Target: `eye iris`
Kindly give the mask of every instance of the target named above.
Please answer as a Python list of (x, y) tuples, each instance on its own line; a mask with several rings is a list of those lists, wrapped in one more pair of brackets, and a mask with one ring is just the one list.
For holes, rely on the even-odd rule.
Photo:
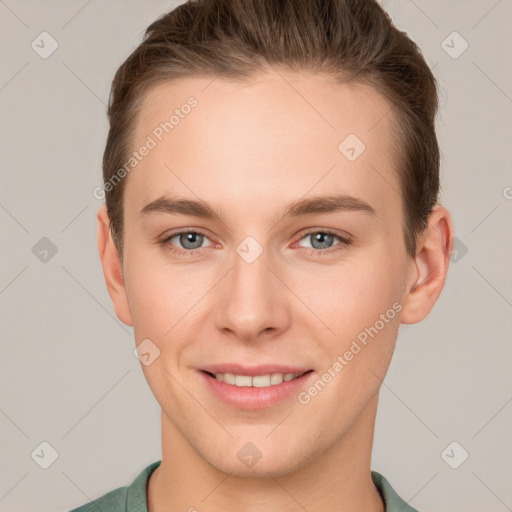
[[(319, 232), (315, 234), (311, 235), (312, 243), (313, 248), (322, 249), (328, 248), (331, 246), (328, 242), (332, 242), (334, 237), (332, 234)], [(321, 246), (315, 246), (315, 242), (319, 242)], [(327, 246), (326, 243), (326, 239), (327, 240)]]
[[(179, 240), (184, 248), (193, 250), (201, 247), (205, 236), (196, 232), (187, 232), (179, 235)], [(325, 249), (331, 247), (335, 237), (333, 234), (325, 232), (316, 232), (316, 233), (309, 235), (312, 242), (312, 247), (316, 249)]]
[[(180, 242), (185, 248), (190, 249), (195, 249), (201, 247), (203, 241), (204, 235), (197, 233), (190, 232), (192, 233), (187, 233), (180, 235)], [(187, 244), (192, 243), (192, 248)], [(196, 242), (199, 240), (199, 243)]]

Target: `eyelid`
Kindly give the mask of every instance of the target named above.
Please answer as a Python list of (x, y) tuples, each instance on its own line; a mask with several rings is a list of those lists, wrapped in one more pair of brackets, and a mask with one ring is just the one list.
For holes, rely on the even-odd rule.
[(298, 241), (309, 235), (316, 233), (325, 233), (333, 235), (339, 237), (339, 238), (348, 242), (352, 241), (352, 235), (346, 232), (342, 232), (338, 230), (331, 228), (314, 227), (312, 228), (308, 228), (300, 232), (298, 236)]
[[(352, 236), (345, 232), (344, 232), (346, 236), (341, 235), (337, 230), (330, 228), (323, 228), (318, 227), (314, 228), (308, 228), (300, 232), (296, 241), (293, 245), (299, 242), (304, 238), (315, 233), (323, 233), (335, 236), (341, 241), (332, 248), (324, 249), (319, 249), (303, 247), (308, 253), (317, 255), (328, 254), (341, 250), (345, 247), (352, 244)], [(161, 240), (157, 241), (163, 248), (173, 253), (178, 254), (194, 255), (208, 247), (203, 247), (187, 250), (188, 249), (175, 248), (169, 249), (169, 240), (183, 234), (195, 233), (202, 235), (213, 243), (213, 245), (219, 245), (212, 241), (206, 232), (200, 228), (191, 228), (185, 229), (181, 228), (177, 231), (166, 234)]]
[(202, 235), (206, 238), (212, 242), (212, 246), (218, 245), (210, 239), (210, 237), (205, 231), (200, 228), (191, 228), (185, 229), (181, 228), (174, 232), (166, 233), (158, 242), (163, 248), (173, 253), (180, 254), (193, 255), (202, 250), (208, 248), (204, 247), (189, 250), (176, 247), (169, 249), (170, 244), (169, 240), (183, 234), (193, 233)]
[(315, 233), (323, 233), (331, 235), (339, 239), (339, 243), (327, 249), (316, 249), (312, 247), (302, 247), (302, 249), (306, 251), (307, 254), (315, 256), (328, 256), (345, 249), (353, 243), (352, 236), (345, 232), (344, 233), (346, 236), (341, 235), (337, 230), (330, 228), (321, 228), (318, 227), (314, 228), (309, 228), (305, 231), (301, 232), (297, 241), (294, 245), (302, 240), (302, 239)]

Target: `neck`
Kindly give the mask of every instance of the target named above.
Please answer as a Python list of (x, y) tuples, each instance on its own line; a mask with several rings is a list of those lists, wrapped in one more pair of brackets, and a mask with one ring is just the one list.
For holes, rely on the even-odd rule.
[(350, 428), (335, 445), (298, 470), (279, 477), (257, 478), (233, 476), (217, 469), (204, 460), (186, 440), (173, 422), (162, 411), (162, 462), (151, 476), (147, 492), (149, 512), (199, 511), (207, 509), (212, 512), (255, 512), (263, 509), (267, 512), (294, 512), (300, 509), (310, 512), (347, 512), (355, 510), (365, 510), (369, 512), (385, 512), (385, 506), (380, 495), (371, 478), (371, 454), (378, 395), (375, 395)]

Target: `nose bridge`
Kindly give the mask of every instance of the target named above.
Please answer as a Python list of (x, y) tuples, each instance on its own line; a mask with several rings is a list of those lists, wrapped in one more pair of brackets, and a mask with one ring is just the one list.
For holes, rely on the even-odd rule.
[(282, 329), (287, 318), (283, 294), (282, 285), (269, 268), (271, 264), (268, 252), (252, 237), (248, 237), (236, 247), (236, 252), (233, 257), (233, 267), (227, 278), (223, 288), (223, 299), (220, 304), (217, 319), (219, 323), (218, 328), (227, 328), (236, 333), (238, 337), (250, 340), (255, 338), (263, 331), (270, 328), (277, 330)]

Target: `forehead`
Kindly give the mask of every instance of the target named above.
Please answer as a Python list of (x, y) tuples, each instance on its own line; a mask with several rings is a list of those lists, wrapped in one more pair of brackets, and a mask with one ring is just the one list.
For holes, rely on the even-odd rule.
[(148, 92), (137, 120), (134, 149), (140, 148), (150, 138), (155, 145), (139, 163), (136, 172), (130, 173), (125, 199), (140, 207), (164, 194), (195, 196), (210, 202), (239, 204), (240, 209), (247, 204), (264, 198), (267, 204), (290, 202), (311, 192), (317, 194), (335, 191), (362, 197), (381, 211), (400, 202), (391, 125), (393, 118), (390, 105), (373, 87), (361, 83), (339, 84), (321, 76), (279, 71), (259, 75), (249, 83), (234, 82), (218, 77), (195, 77), (159, 84)]
[[(384, 135), (383, 145), (390, 141), (387, 136), (393, 116), (389, 102), (372, 86), (358, 82), (336, 83), (329, 76), (317, 74), (304, 74), (282, 70), (262, 72), (249, 80), (230, 80), (220, 77), (193, 77), (165, 82), (153, 86), (145, 94), (135, 127), (136, 139), (140, 140), (147, 134), (149, 129), (169, 119), (176, 110), (178, 115), (192, 96), (200, 108), (194, 108), (195, 115), (194, 132), (200, 136), (199, 127), (211, 133), (215, 130), (222, 134), (230, 128), (244, 126), (245, 131), (229, 133), (232, 139), (242, 139), (247, 131), (265, 128), (266, 132), (275, 133), (280, 130), (282, 135), (300, 133), (308, 137), (316, 136), (336, 140), (351, 130), (369, 142), (374, 138), (379, 139)], [(187, 122), (182, 124), (179, 130), (173, 128), (173, 135), (186, 130)]]

